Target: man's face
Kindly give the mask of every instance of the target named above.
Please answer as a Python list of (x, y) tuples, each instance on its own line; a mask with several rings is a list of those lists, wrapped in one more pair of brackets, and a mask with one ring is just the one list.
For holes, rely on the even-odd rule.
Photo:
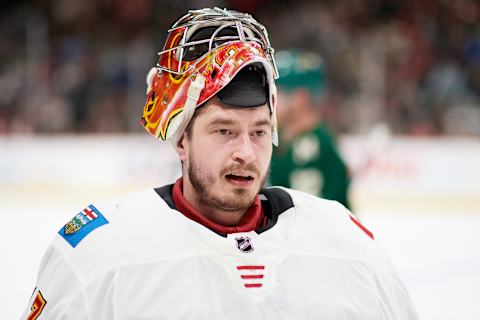
[(201, 206), (224, 211), (236, 211), (248, 208), (262, 187), (267, 176), (272, 152), (272, 129), (269, 109), (267, 105), (251, 108), (237, 108), (225, 106), (216, 98), (212, 98), (202, 109), (198, 110), (191, 131), (190, 137), (183, 136), (183, 152), (179, 152), (184, 164), (184, 188), (191, 185), (197, 201)]

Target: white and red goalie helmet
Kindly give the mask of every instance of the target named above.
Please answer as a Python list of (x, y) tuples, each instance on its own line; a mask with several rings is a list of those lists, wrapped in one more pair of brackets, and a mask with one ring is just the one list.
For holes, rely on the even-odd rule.
[(245, 67), (258, 69), (264, 74), (268, 95), (268, 104), (272, 113), (273, 142), (276, 146), (278, 141), (276, 127), (276, 90), (274, 80), (279, 78), (267, 32), (264, 26), (257, 22), (251, 15), (227, 9), (214, 8), (210, 9), (193, 10), (178, 20), (170, 29), (164, 48), (159, 54), (157, 66), (151, 69), (147, 77), (147, 99), (141, 121), (146, 130), (159, 139), (178, 141), (191, 119), (196, 108), (201, 105), (228, 85), (235, 76)]

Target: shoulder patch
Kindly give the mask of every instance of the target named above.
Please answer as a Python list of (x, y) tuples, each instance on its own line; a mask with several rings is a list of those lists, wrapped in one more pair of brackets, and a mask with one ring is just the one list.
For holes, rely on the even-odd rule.
[(84, 238), (91, 232), (95, 229), (105, 224), (109, 223), (107, 219), (101, 214), (95, 206), (89, 205), (75, 216), (63, 227), (58, 232), (72, 247), (76, 247), (80, 241)]

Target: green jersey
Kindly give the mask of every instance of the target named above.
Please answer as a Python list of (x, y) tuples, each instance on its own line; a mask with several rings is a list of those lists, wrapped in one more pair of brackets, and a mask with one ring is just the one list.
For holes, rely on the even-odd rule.
[(269, 180), (272, 185), (278, 185), (304, 191), (317, 196), (332, 200), (336, 200), (348, 207), (348, 201), (347, 196), (349, 181), (348, 173), (345, 165), (338, 152), (333, 138), (326, 127), (324, 125), (320, 125), (296, 137), (290, 143), (280, 142), (279, 147), (274, 149), (272, 159), (270, 176)]

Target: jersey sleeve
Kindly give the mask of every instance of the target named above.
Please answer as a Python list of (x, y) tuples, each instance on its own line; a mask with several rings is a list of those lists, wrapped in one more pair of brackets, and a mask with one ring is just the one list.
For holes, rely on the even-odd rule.
[[(110, 212), (112, 205), (103, 203), (94, 205), (90, 204), (78, 213), (60, 229), (44, 255), (40, 265), (35, 290), (21, 319), (25, 320), (46, 319), (52, 320), (67, 319), (79, 320), (102, 319), (112, 319), (114, 312), (113, 295), (115, 291), (114, 281), (115, 269), (110, 263), (110, 259), (101, 259), (101, 253), (108, 251), (108, 244), (97, 238), (101, 232), (105, 233), (106, 226), (110, 226), (109, 221), (101, 212)], [(107, 235), (102, 239), (108, 239)]]
[(390, 270), (384, 273), (375, 275), (375, 283), (380, 297), (379, 314), (379, 319), (384, 319), (388, 320), (393, 319), (402, 319), (415, 320), (419, 319), (415, 307), (407, 290), (400, 278), (392, 262), (390, 260)]
[[(370, 260), (372, 261), (373, 275), (376, 289), (379, 297), (378, 316), (377, 318), (383, 320), (416, 320), (418, 317), (412, 300), (407, 290), (402, 281), (394, 263), (383, 247), (374, 240), (374, 234), (362, 224), (362, 222), (347, 209), (345, 209), (352, 226), (358, 227), (358, 230), (363, 232), (368, 237), (363, 237), (363, 240), (367, 239), (367, 241), (373, 248)], [(360, 241), (358, 238), (354, 241)]]
[(21, 318), (23, 320), (50, 319), (48, 320), (65, 319), (73, 319), (84, 320), (91, 319), (88, 313), (85, 295), (85, 291), (76, 272), (59, 248), (56, 248), (55, 240), (47, 250), (42, 260), (39, 270), (36, 286), (25, 311)]

